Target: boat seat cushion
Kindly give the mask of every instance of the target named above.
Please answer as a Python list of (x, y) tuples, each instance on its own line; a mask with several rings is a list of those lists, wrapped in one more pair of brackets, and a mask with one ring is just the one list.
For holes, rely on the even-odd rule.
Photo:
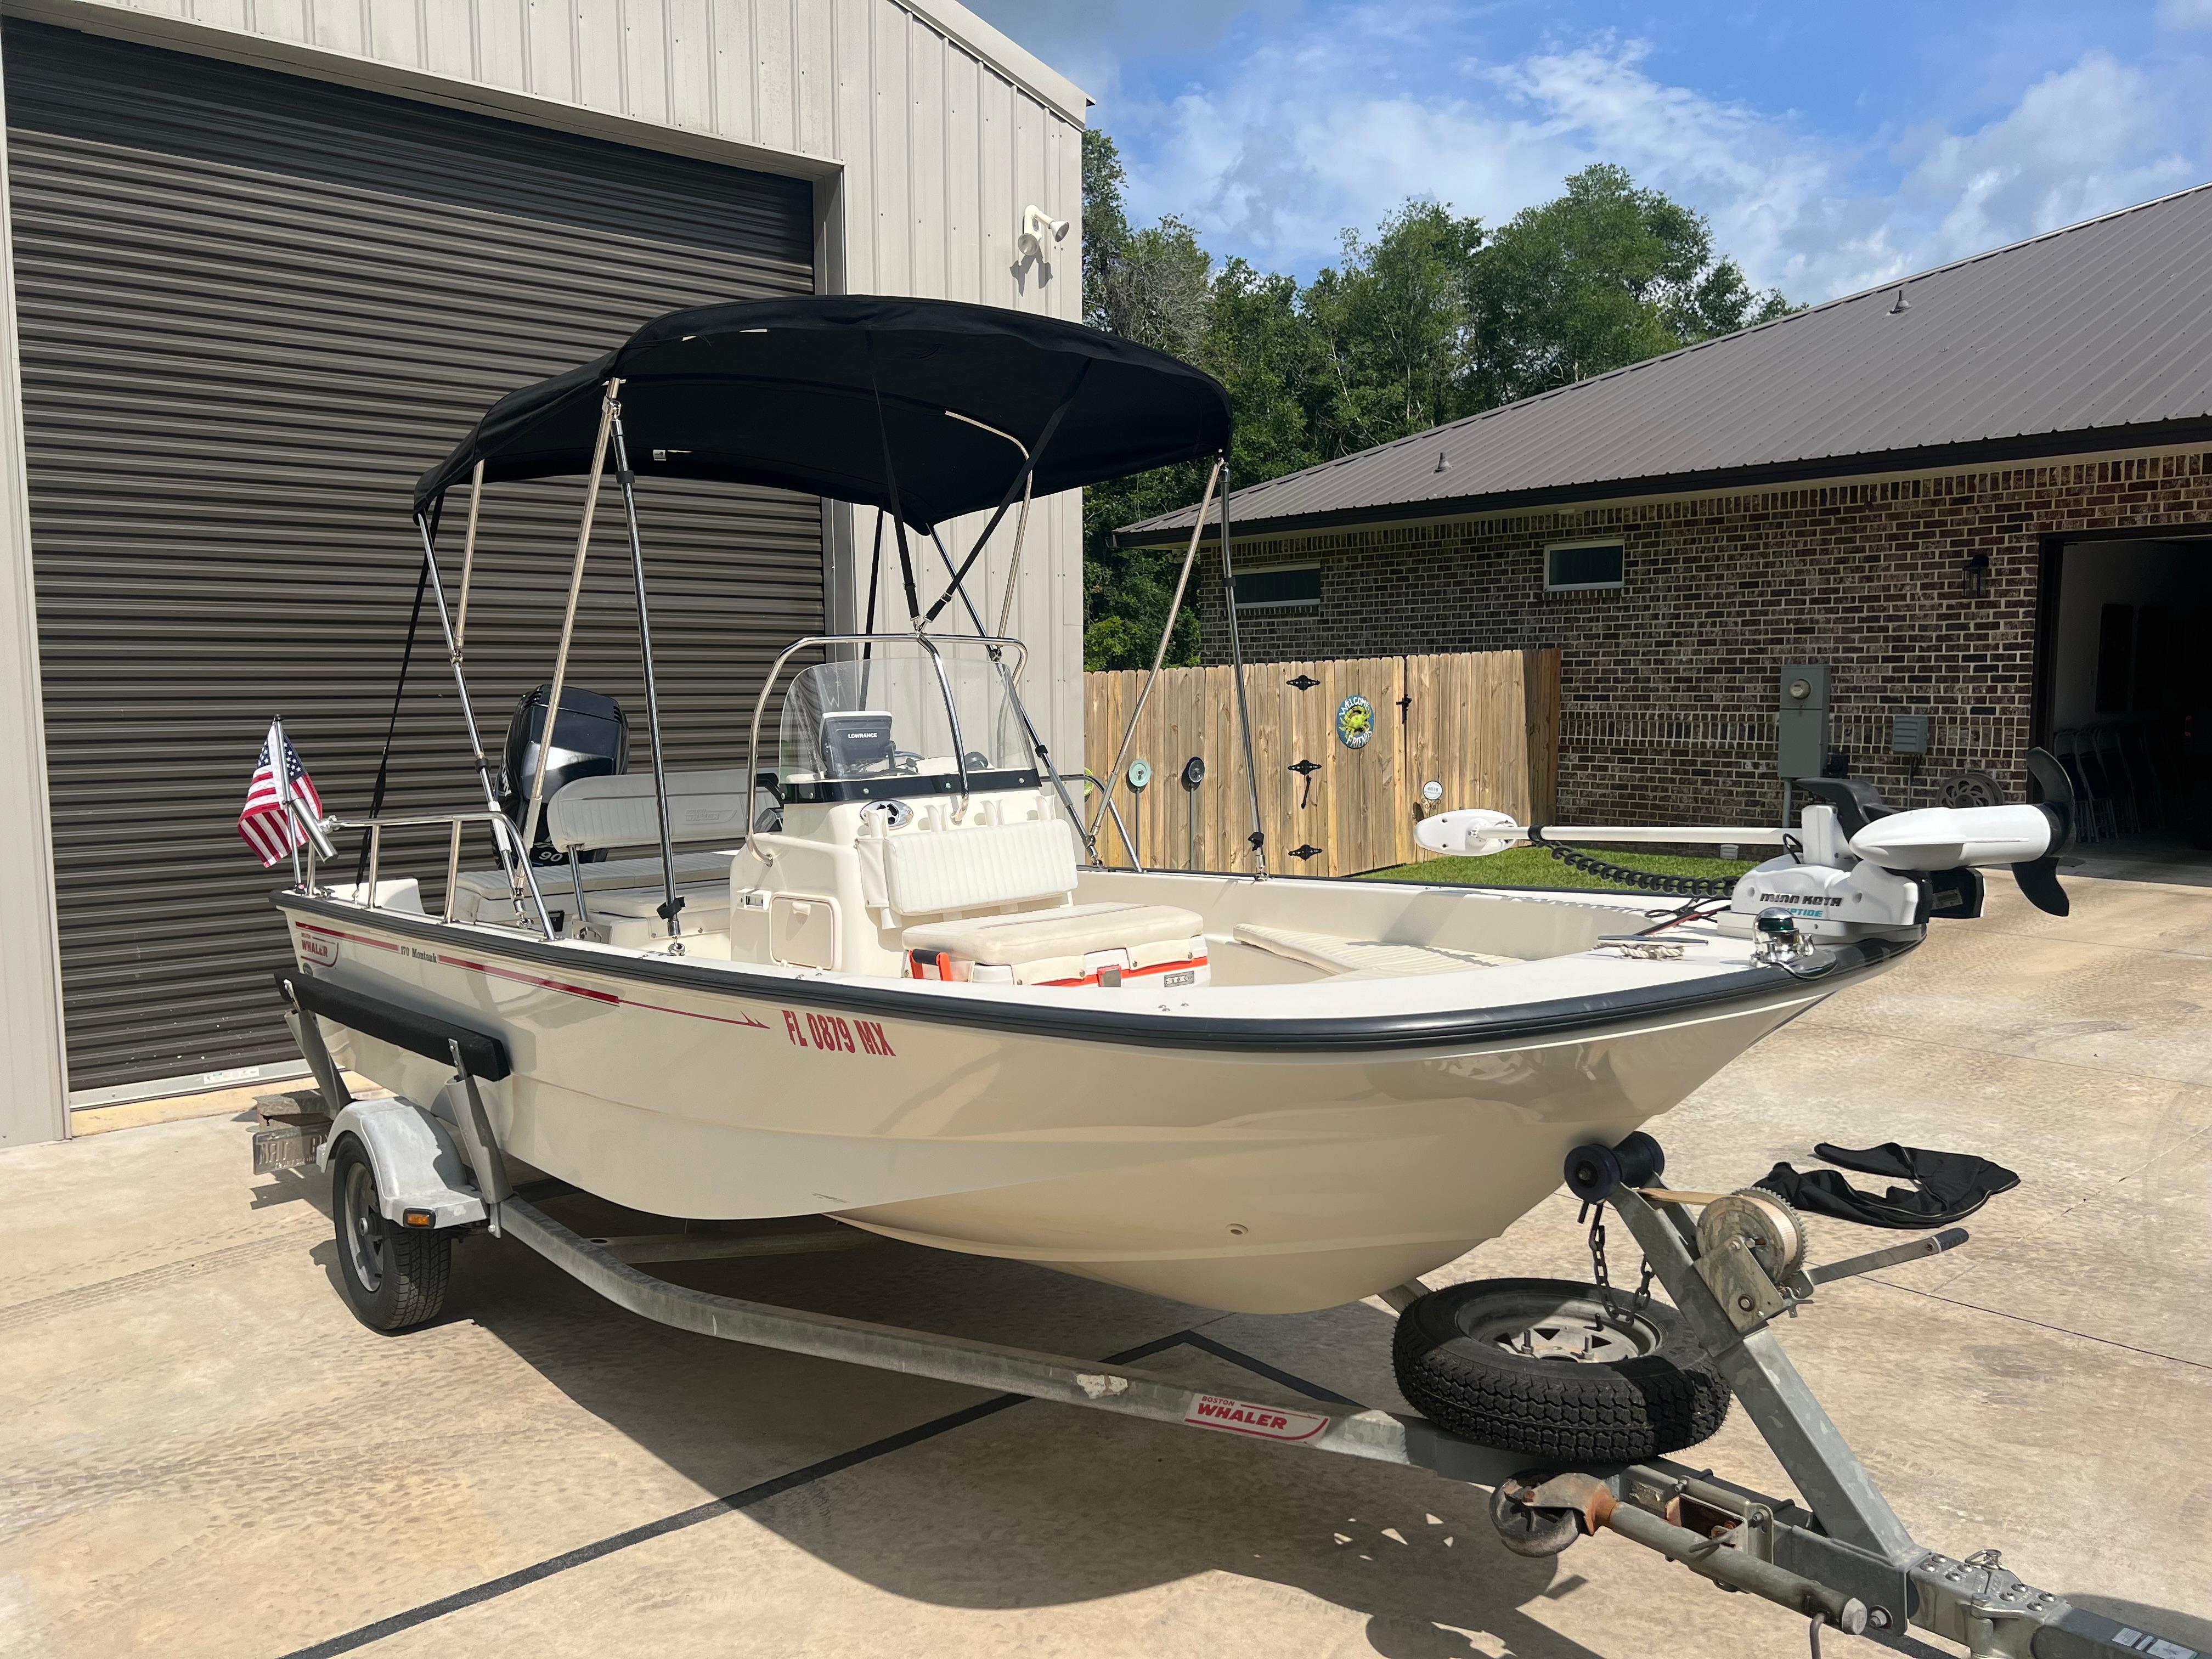
[(890, 836), (881, 843), (884, 894), (890, 908), (904, 916), (922, 916), (1068, 896), (1077, 885), (1076, 843), (1071, 827), (1057, 818), (1030, 819), (961, 829), (929, 830)]
[[(660, 825), (652, 775), (647, 773), (596, 775), (565, 784), (545, 805), (546, 833), (554, 846), (563, 851), (658, 845)], [(718, 841), (733, 846), (744, 841), (748, 832), (748, 808), (756, 799), (741, 769), (673, 770), (666, 772), (670, 838), (673, 843)]]
[(1380, 978), (1445, 973), (1512, 964), (1516, 958), (1437, 946), (1359, 939), (1241, 923), (1233, 931), (1237, 942), (1336, 974), (1355, 974)]
[[(506, 917), (512, 915), (512, 890), (504, 870), (465, 871), (459, 874), (455, 907), (456, 920), (471, 921), (489, 911)], [(661, 860), (655, 857), (608, 860), (582, 865), (586, 896), (605, 890), (639, 887), (658, 888), (663, 876)], [(681, 854), (674, 860), (679, 889), (688, 884), (727, 880), (732, 856), (729, 852)], [(549, 906), (573, 905), (575, 894), (568, 865), (538, 866), (535, 871), (539, 890)]]
[(907, 927), (902, 935), (911, 969), (921, 963), (926, 976), (1033, 984), (1095, 982), (1103, 971), (1141, 977), (1195, 969), (1188, 983), (1204, 982), (1206, 951), (1201, 917), (1194, 912), (1164, 905), (1094, 903), (1032, 912), (978, 917)]

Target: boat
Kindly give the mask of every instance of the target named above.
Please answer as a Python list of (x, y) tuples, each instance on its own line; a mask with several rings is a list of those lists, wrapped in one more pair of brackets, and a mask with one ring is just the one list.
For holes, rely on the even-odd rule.
[[(1249, 868), (1206, 874), (1109, 865), (1103, 825), (1124, 753), (1104, 780), (1058, 766), (1023, 702), (1024, 645), (986, 622), (966, 580), (985, 542), (1011, 519), (1016, 562), (1032, 497), (1175, 463), (1202, 468), (1207, 493), (1176, 588), (1179, 604), (1209, 520), (1235, 581), (1226, 509), (1230, 400), (1211, 377), (1167, 356), (1069, 323), (955, 302), (835, 297), (738, 302), (670, 313), (598, 360), (501, 399), (417, 485), (412, 510), (483, 800), (447, 815), (334, 817), (315, 826), (297, 881), (275, 895), (293, 946), (280, 986), (333, 1060), (413, 1102), (442, 1099), (458, 1076), (479, 1093), (492, 1158), (642, 1212), (699, 1220), (812, 1216), (945, 1250), (1016, 1259), (1212, 1308), (1270, 1314), (1332, 1306), (1406, 1284), (1498, 1234), (1556, 1189), (1570, 1149), (1622, 1141), (1791, 1018), (1904, 960), (1935, 916), (1978, 910), (1978, 861), (2033, 862), (2059, 835), (2056, 817), (2005, 820), (2008, 840), (1890, 837), (1884, 863), (1853, 853), (1868, 812), (1840, 784), (1794, 828), (1668, 832), (1778, 848), (1753, 876), (1673, 897), (1298, 878), (1270, 872), (1255, 809)], [(781, 486), (878, 509), (871, 613), (858, 631), (798, 639), (777, 659), (719, 769), (665, 765), (633, 481), (642, 475)], [(558, 476), (589, 480), (550, 681), (520, 708), (497, 761), (480, 738), (437, 546), (448, 496), (466, 493), (461, 615), (479, 517), (501, 483)], [(629, 713), (567, 677), (597, 499), (610, 479), (622, 498), (637, 592), (650, 769), (628, 769)], [(450, 831), (442, 889), (384, 864), (385, 832), (433, 823)], [(1464, 852), (1545, 831), (1464, 811), (1433, 821)], [(942, 526), (987, 511), (989, 526), (957, 563)], [(926, 600), (915, 554), (933, 543), (951, 580)], [(333, 880), (327, 838), (360, 837), (352, 881)]]

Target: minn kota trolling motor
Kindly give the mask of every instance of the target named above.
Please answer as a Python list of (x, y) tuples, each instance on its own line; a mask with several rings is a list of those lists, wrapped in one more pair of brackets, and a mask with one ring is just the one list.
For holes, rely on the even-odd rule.
[[(1649, 878), (1661, 890), (1729, 900), (1711, 919), (1724, 933), (1761, 936), (1765, 958), (1789, 966), (1813, 955), (1814, 947), (1922, 927), (1928, 920), (1976, 918), (1983, 908), (1982, 869), (2008, 866), (2027, 901), (2051, 915), (2066, 915), (2070, 906), (2057, 877), (2057, 858), (2073, 845), (2076, 807), (2071, 783), (2056, 757), (2039, 748), (2027, 754), (2026, 766), (2045, 797), (2039, 804), (1892, 810), (1870, 784), (1857, 780), (1806, 779), (1797, 787), (1813, 796), (1796, 830), (1711, 826), (1522, 826), (1506, 814), (1484, 809), (1458, 810), (1428, 817), (1415, 827), (1418, 843), (1435, 852), (1485, 857), (1526, 840), (1576, 866), (1631, 882)], [(1661, 876), (1615, 866), (1576, 850), (1567, 843), (1779, 846), (1784, 850), (1729, 884)]]

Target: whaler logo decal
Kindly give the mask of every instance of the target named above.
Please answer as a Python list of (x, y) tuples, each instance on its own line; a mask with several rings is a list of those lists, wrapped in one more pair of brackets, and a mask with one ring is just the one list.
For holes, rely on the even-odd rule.
[(1293, 1412), (1214, 1395), (1196, 1395), (1182, 1419), (1188, 1425), (1212, 1428), (1286, 1442), (1300, 1442), (1314, 1438), (1328, 1425), (1326, 1415)]

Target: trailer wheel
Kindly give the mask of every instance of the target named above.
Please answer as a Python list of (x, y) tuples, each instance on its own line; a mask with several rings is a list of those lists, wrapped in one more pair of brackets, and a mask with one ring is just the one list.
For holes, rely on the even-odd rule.
[(1561, 1554), (1582, 1535), (1581, 1519), (1573, 1509), (1533, 1507), (1522, 1499), (1545, 1483), (1551, 1472), (1534, 1470), (1523, 1472), (1499, 1483), (1493, 1490), (1490, 1509), (1492, 1522), (1504, 1547), (1511, 1553), (1535, 1559)]
[(405, 1331), (435, 1318), (441, 1310), (450, 1277), (452, 1237), (437, 1231), (411, 1231), (387, 1221), (383, 1215), (374, 1169), (359, 1143), (349, 1136), (331, 1159), (332, 1209), (342, 1285), (349, 1308), (365, 1326), (386, 1334)]
[(1677, 1311), (1656, 1302), (1631, 1312), (1625, 1295), (1615, 1293), (1621, 1311), (1611, 1311), (1595, 1285), (1548, 1279), (1502, 1279), (1461, 1284), (1420, 1297), (1406, 1308), (1396, 1328), (1393, 1359), (1401, 1389), (1410, 1403), (1446, 1431), (1477, 1443), (1555, 1461), (1559, 1467), (1639, 1461), (1695, 1445), (1717, 1432), (1728, 1413), (1731, 1391)]

